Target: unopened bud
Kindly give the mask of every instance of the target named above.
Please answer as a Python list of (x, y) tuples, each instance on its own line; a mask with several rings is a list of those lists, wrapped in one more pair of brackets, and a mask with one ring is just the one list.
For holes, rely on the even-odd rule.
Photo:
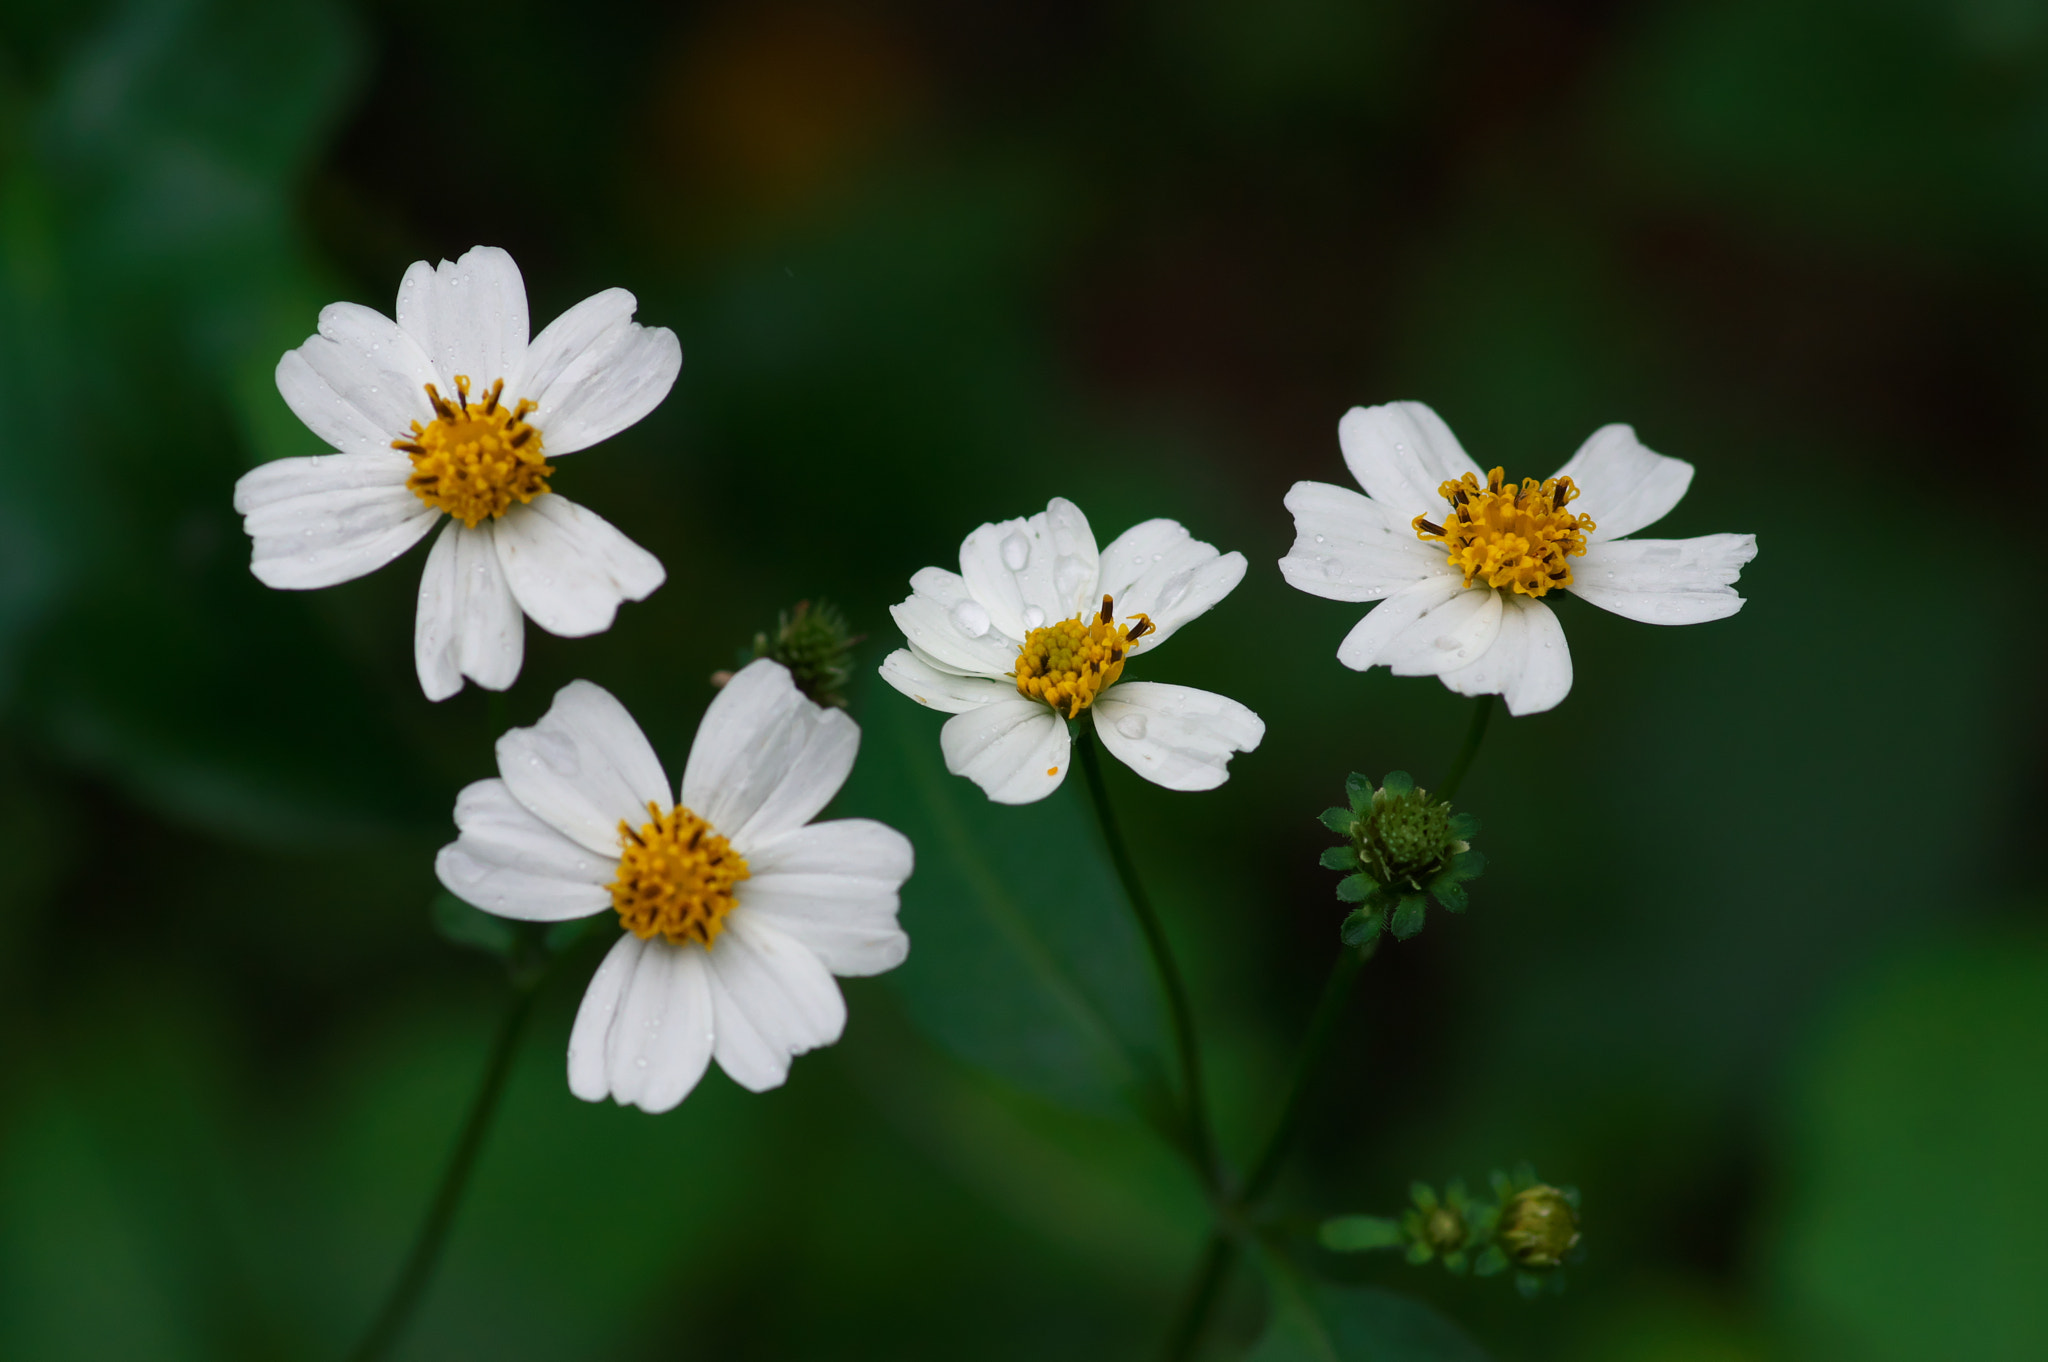
[(1515, 1266), (1531, 1272), (1559, 1268), (1581, 1240), (1573, 1199), (1564, 1191), (1551, 1185), (1539, 1183), (1516, 1192), (1503, 1206), (1496, 1238)]

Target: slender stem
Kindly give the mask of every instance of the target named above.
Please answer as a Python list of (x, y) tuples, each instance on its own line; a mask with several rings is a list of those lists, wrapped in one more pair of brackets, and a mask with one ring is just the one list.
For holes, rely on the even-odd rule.
[(1435, 793), (1438, 799), (1448, 801), (1457, 791), (1477, 754), (1485, 734), (1494, 707), (1495, 697), (1489, 693), (1478, 698), (1464, 741), (1452, 764), (1451, 769), (1440, 787)]
[(1161, 1353), (1162, 1362), (1184, 1362), (1194, 1356), (1237, 1256), (1237, 1243), (1220, 1225), (1212, 1233), (1205, 1247), (1194, 1278)]
[(373, 1362), (386, 1356), (396, 1343), (431, 1278), (507, 1082), (517, 1045), (537, 991), (538, 975), (515, 981), (515, 994), (500, 1023), (481, 1082), (452, 1155), (407, 1258), (369, 1331), (351, 1356), (354, 1362)]
[(1306, 1100), (1345, 1009), (1358, 974), (1375, 947), (1341, 946), (1322, 992), (1294, 1066), (1282, 1110), (1243, 1187), (1239, 1201), (1251, 1207), (1267, 1189), (1277, 1173), (1305, 1112)]
[(1142, 883), (1109, 801), (1096, 741), (1091, 728), (1078, 742), (1085, 778), (1108, 849), (1161, 978), (1168, 1005), (1182, 1081), (1185, 1129), (1199, 1174), (1212, 1193), (1220, 1192), (1221, 1180), (1208, 1114), (1199, 1053), (1187, 991), (1161, 922)]

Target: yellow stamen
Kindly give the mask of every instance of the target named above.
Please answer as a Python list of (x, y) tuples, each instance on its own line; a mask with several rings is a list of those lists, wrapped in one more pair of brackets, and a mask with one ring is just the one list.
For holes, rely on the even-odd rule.
[(1441, 526), (1418, 514), (1412, 523), (1420, 539), (1447, 544), (1450, 564), (1462, 570), (1466, 587), (1478, 582), (1534, 598), (1573, 582), (1568, 558), (1586, 553), (1586, 533), (1597, 528), (1590, 516), (1571, 514), (1563, 508), (1580, 493), (1568, 476), (1543, 481), (1524, 479), (1518, 486), (1505, 483), (1503, 468), (1495, 467), (1482, 488), (1472, 472), (1442, 484), (1439, 490), (1451, 507)]
[(1105, 594), (1098, 617), (1090, 622), (1084, 615), (1029, 631), (1021, 649), (1015, 672), (1019, 694), (1045, 702), (1067, 719), (1088, 708), (1103, 690), (1116, 682), (1137, 642), (1154, 627), (1143, 612), (1133, 616), (1135, 623), (1114, 624), (1112, 598)]
[(537, 404), (524, 398), (509, 408), (501, 403), (503, 379), (495, 379), (476, 406), (469, 402), (470, 377), (457, 375), (457, 402), (450, 404), (431, 382), (424, 389), (437, 416), (427, 427), (412, 421), (412, 435), (392, 442), (393, 447), (410, 454), (414, 469), (406, 484), (425, 504), (450, 513), (472, 529), (484, 519), (502, 516), (515, 501), (524, 505), (549, 490), (546, 478), (555, 470), (543, 461), (541, 433), (523, 419)]
[(614, 880), (608, 887), (623, 928), (644, 940), (660, 935), (677, 946), (693, 941), (710, 948), (722, 932), (724, 920), (736, 905), (733, 886), (751, 877), (748, 863), (703, 818), (679, 804), (665, 813), (652, 801), (647, 807), (652, 819), (636, 832), (622, 819), (618, 830), (623, 851)]

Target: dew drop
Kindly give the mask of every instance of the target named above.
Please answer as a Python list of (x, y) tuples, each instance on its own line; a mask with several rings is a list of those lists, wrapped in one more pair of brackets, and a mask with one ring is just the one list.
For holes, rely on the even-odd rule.
[(1080, 593), (1089, 575), (1088, 566), (1077, 556), (1061, 556), (1057, 563), (1055, 573), (1055, 585), (1056, 593), (1062, 601), (1070, 601)]
[(951, 619), (960, 630), (972, 637), (978, 638), (984, 636), (989, 630), (991, 622), (988, 612), (977, 600), (965, 599), (956, 604), (951, 610)]
[(1027, 630), (1034, 630), (1044, 626), (1047, 617), (1045, 612), (1042, 608), (1035, 606), (1028, 606), (1023, 613), (1023, 620)]
[(1319, 534), (1314, 536), (1314, 543), (1321, 544), (1325, 542), (1325, 537)]
[(1132, 713), (1124, 716), (1117, 721), (1116, 728), (1125, 738), (1135, 741), (1144, 739), (1147, 731), (1147, 721), (1142, 714)]
[(1030, 555), (1030, 544), (1022, 534), (1013, 532), (1002, 541), (1000, 548), (1003, 561), (1006, 567), (1013, 572), (1020, 571), (1027, 565)]

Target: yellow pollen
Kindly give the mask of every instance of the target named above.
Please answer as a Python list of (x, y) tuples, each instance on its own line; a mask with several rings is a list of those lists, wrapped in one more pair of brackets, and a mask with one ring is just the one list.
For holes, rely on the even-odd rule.
[(748, 863), (703, 818), (679, 804), (665, 813), (652, 801), (647, 808), (653, 819), (636, 832), (622, 819), (618, 829), (623, 850), (614, 881), (608, 887), (623, 928), (644, 940), (660, 935), (677, 946), (693, 941), (710, 948), (722, 932), (724, 920), (736, 905), (733, 886), (751, 877)]
[(1494, 588), (1509, 588), (1519, 594), (1536, 598), (1574, 581), (1567, 558), (1586, 553), (1586, 533), (1597, 528), (1590, 516), (1570, 514), (1564, 507), (1580, 493), (1569, 477), (1507, 485), (1502, 468), (1495, 467), (1483, 488), (1472, 472), (1442, 484), (1439, 490), (1451, 507), (1441, 526), (1418, 514), (1412, 523), (1421, 540), (1442, 542), (1449, 548), (1449, 564), (1462, 570), (1466, 587), (1477, 581)]
[(546, 478), (555, 470), (543, 461), (541, 433), (523, 419), (537, 404), (524, 398), (509, 408), (501, 402), (503, 379), (495, 379), (476, 406), (469, 401), (470, 377), (458, 374), (456, 402), (446, 401), (431, 382), (423, 386), (437, 416), (427, 427), (412, 421), (412, 435), (391, 442), (393, 447), (410, 454), (414, 469), (406, 484), (425, 504), (447, 512), (472, 529), (482, 520), (502, 516), (515, 501), (524, 505), (549, 490)]
[(1082, 616), (1030, 630), (1021, 648), (1015, 672), (1019, 694), (1045, 702), (1067, 719), (1088, 708), (1103, 690), (1115, 683), (1136, 643), (1154, 627), (1143, 612), (1134, 616), (1135, 623), (1114, 624), (1112, 597), (1104, 595), (1098, 617), (1091, 621)]

